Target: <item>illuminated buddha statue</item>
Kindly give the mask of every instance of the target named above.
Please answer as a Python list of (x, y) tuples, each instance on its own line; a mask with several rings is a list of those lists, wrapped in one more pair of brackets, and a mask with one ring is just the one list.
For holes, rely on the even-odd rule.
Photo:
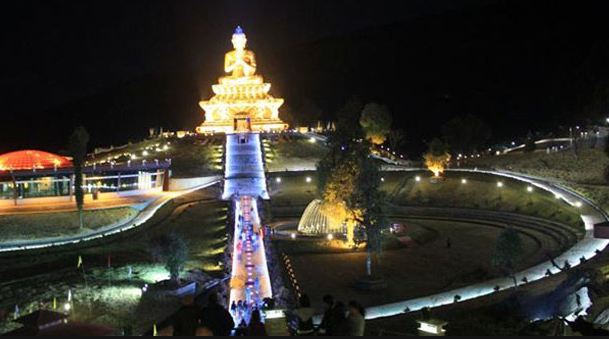
[(219, 132), (230, 133), (237, 131), (281, 131), (287, 128), (287, 124), (279, 119), (279, 108), (283, 103), (283, 99), (273, 97), (269, 92), (271, 87), (271, 83), (265, 83), (262, 75), (256, 74), (256, 63), (254, 53), (249, 50), (245, 49), (247, 40), (242, 28), (237, 26), (231, 38), (234, 49), (225, 54), (224, 71), (228, 74), (219, 78), (217, 84), (212, 85), (213, 96), (207, 100), (203, 100), (198, 103), (205, 112), (205, 121), (196, 130), (200, 133), (215, 133)]
[(232, 77), (236, 78), (254, 75), (256, 70), (256, 64), (254, 52), (245, 49), (247, 40), (240, 26), (237, 26), (231, 40), (234, 50), (226, 53), (225, 58), (225, 64), (224, 68), (226, 73), (232, 73)]

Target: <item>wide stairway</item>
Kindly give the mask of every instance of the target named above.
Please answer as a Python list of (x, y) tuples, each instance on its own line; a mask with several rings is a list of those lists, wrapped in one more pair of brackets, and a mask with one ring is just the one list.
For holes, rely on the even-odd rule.
[(227, 134), (226, 139), (225, 185), (224, 186), (223, 199), (228, 200), (237, 195), (247, 195), (255, 197), (260, 197), (264, 199), (269, 199), (269, 195), (267, 191), (261, 148), (260, 137), (258, 133), (241, 133), (237, 134)]
[(234, 226), (232, 250), (232, 266), (230, 288), (230, 299), (229, 303), (232, 307), (231, 312), (237, 324), (243, 322), (248, 323), (252, 310), (262, 307), (263, 299), (272, 297), (271, 284), (267, 265), (264, 241), (264, 232), (258, 212), (257, 198), (269, 199), (267, 189), (259, 133), (241, 133), (226, 135), (226, 148), (225, 177), (223, 199), (232, 200), (234, 215)]

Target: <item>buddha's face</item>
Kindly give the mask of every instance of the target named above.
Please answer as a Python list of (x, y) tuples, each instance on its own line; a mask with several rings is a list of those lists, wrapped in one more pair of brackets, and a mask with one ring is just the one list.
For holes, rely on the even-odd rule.
[(234, 34), (232, 37), (232, 43), (235, 50), (241, 50), (245, 49), (246, 44), (247, 40), (244, 34)]

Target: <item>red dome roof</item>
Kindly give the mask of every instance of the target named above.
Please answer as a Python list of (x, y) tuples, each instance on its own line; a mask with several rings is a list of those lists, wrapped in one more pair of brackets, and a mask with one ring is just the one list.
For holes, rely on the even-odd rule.
[(23, 150), (21, 151), (16, 151), (7, 153), (0, 155), (0, 171), (17, 170), (49, 169), (58, 168), (72, 167), (72, 163), (70, 159), (62, 156), (38, 150)]

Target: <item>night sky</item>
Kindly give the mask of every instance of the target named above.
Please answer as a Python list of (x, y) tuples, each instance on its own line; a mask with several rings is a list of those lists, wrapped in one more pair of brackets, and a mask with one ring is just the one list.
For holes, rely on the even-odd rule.
[(394, 115), (395, 124), (407, 132), (407, 151), (417, 153), (428, 139), (439, 134), (443, 120), (471, 112), (491, 125), (495, 142), (525, 134), (529, 131), (551, 130), (559, 125), (597, 119), (607, 114), (605, 93), (609, 95), (609, 31), (606, 26), (606, 2), (556, 1), (272, 1), (3, 1), (0, 8), (1, 42), (0, 105), (3, 127), (0, 136), (0, 152), (25, 148), (59, 151), (65, 148), (69, 134), (76, 125), (83, 124), (91, 133), (91, 146), (116, 145), (145, 136), (149, 127), (163, 126), (167, 129), (192, 129), (204, 119), (197, 101), (210, 95), (212, 85), (222, 73), (223, 55), (230, 47), (230, 36), (237, 23), (245, 29), (251, 49), (256, 53), (260, 73), (273, 84), (272, 94), (284, 97), (291, 108), (310, 100), (322, 109), (328, 120), (350, 95), (388, 105)]

